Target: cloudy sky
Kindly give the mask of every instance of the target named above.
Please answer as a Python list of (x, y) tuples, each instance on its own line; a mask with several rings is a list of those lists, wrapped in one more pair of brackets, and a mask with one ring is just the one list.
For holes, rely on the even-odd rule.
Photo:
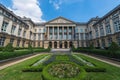
[(87, 22), (90, 18), (98, 16), (101, 17), (107, 13), (118, 5), (120, 4), (120, 0), (0, 0), (1, 5), (2, 4), (11, 10), (18, 15), (22, 17), (25, 16), (30, 18), (34, 21), (37, 22), (41, 22), (48, 21), (55, 18), (59, 16), (63, 16), (64, 17), (72, 20), (78, 22)]

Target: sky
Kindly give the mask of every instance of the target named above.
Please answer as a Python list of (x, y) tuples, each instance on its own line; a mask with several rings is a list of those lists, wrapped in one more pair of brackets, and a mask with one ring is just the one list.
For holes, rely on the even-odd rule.
[(86, 22), (90, 20), (92, 18), (97, 16), (101, 17), (108, 13), (109, 11), (113, 9), (117, 6), (120, 5), (120, 0), (0, 0), (1, 5), (2, 4), (6, 7), (12, 11), (17, 15), (22, 17), (25, 16), (32, 19), (35, 22), (45, 22), (51, 20), (60, 16), (61, 16), (76, 22)]

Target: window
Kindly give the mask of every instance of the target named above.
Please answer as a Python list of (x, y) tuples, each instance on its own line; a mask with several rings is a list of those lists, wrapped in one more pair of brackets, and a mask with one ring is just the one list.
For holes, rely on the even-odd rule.
[(98, 37), (99, 36), (98, 27), (95, 28), (96, 37)]
[(114, 21), (113, 23), (115, 31), (115, 32), (119, 32), (120, 30), (120, 21)]
[(26, 35), (26, 31), (24, 31), (23, 36), (25, 39)]
[(0, 37), (0, 46), (4, 46), (4, 43), (6, 38), (4, 37)]
[(2, 25), (1, 31), (4, 32), (6, 32), (7, 27), (8, 23), (4, 21)]
[(23, 41), (22, 46), (23, 48), (25, 44), (25, 41)]
[(108, 46), (110, 46), (112, 42), (112, 38), (108, 38)]
[(80, 29), (80, 32), (83, 33), (83, 29)]
[(13, 46), (14, 38), (11, 38), (10, 41), (10, 42)]
[(40, 34), (41, 33), (41, 29), (39, 29)]
[(110, 25), (106, 25), (106, 34), (110, 34), (111, 33), (111, 29)]
[(102, 23), (100, 26), (100, 36), (104, 36), (104, 31)]
[(101, 41), (103, 49), (105, 46), (105, 39), (103, 39)]
[(20, 40), (18, 38), (17, 42), (17, 46), (18, 48), (20, 44)]
[(120, 37), (117, 37), (117, 42), (120, 47)]
[(14, 33), (16, 26), (12, 26), (11, 33), (11, 34), (15, 34)]
[(19, 28), (18, 32), (18, 36), (19, 34), (20, 36), (22, 29)]

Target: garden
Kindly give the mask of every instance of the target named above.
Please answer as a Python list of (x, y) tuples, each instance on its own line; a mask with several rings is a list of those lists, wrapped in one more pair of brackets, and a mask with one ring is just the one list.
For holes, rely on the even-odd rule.
[(42, 54), (36, 57), (25, 61), (18, 64), (12, 66), (0, 71), (0, 80), (119, 80), (120, 78), (119, 74), (120, 72), (120, 68), (104, 63), (99, 61), (77, 53), (70, 54), (66, 54), (62, 53), (56, 54), (49, 53), (47, 54)]

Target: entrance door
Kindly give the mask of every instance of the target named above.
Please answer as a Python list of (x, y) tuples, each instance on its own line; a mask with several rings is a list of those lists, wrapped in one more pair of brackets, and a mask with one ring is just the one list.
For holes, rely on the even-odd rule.
[(59, 42), (59, 47), (62, 48), (62, 41)]
[(68, 44), (67, 46), (67, 41), (64, 42), (64, 47), (67, 48)]
[(55, 40), (54, 44), (54, 48), (57, 48), (57, 42)]

